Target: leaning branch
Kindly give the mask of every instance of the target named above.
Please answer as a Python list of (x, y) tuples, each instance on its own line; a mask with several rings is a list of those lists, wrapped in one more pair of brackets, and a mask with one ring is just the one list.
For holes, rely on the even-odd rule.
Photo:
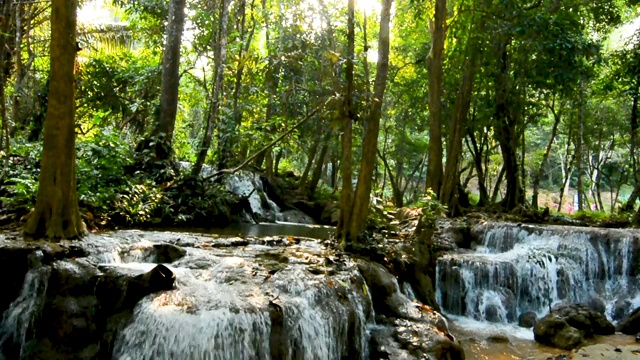
[(251, 156), (235, 168), (219, 170), (203, 178), (207, 180), (214, 178), (223, 174), (233, 174), (237, 172), (246, 166), (261, 154), (268, 150), (279, 142), (294, 131), (301, 125), (307, 121), (315, 115), (327, 105), (331, 101), (335, 98), (331, 97), (325, 102), (317, 107), (311, 112), (307, 116), (281, 135)]

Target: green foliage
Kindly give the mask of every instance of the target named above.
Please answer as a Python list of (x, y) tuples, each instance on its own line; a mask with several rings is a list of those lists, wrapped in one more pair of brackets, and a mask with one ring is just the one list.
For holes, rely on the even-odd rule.
[(596, 211), (584, 210), (580, 210), (571, 215), (572, 217), (577, 220), (585, 221), (589, 223), (596, 223), (601, 222), (608, 219), (609, 215), (604, 212)]
[(430, 189), (428, 189), (425, 196), (420, 200), (421, 206), (421, 220), (422, 224), (426, 227), (434, 227), (438, 219), (446, 215), (447, 211), (447, 207), (439, 202), (435, 193)]
[(25, 212), (35, 205), (38, 187), (38, 179), (40, 171), (40, 155), (42, 151), (42, 143), (24, 143), (20, 142), (13, 145), (13, 153), (11, 157), (7, 173), (3, 182), (0, 187), (0, 200), (6, 208), (7, 207)]

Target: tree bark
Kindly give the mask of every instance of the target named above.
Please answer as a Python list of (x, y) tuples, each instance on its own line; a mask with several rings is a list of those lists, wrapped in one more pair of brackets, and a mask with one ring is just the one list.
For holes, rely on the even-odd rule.
[(155, 157), (159, 160), (166, 160), (172, 155), (172, 141), (177, 113), (180, 75), (179, 76), (180, 56), (180, 51), (185, 20), (185, 8), (186, 0), (171, 0), (169, 6), (169, 17), (166, 32), (166, 40), (163, 57), (160, 102), (160, 114), (152, 135), (159, 143), (162, 147), (155, 146)]
[[(354, 75), (355, 37), (355, 0), (348, 0), (347, 39), (348, 44), (347, 53), (347, 59), (345, 72), (346, 80), (346, 88), (344, 92), (343, 118), (342, 122), (343, 126), (342, 143), (342, 161), (341, 165), (342, 181), (342, 185), (340, 203), (340, 216), (337, 228), (337, 234), (341, 241), (341, 246), (345, 246), (347, 240), (350, 240), (349, 228), (352, 215), (352, 204), (353, 198), (352, 175), (352, 125), (356, 115), (353, 107)], [(340, 86), (337, 82), (333, 87)]]
[(224, 71), (227, 52), (227, 29), (229, 13), (229, 7), (232, 0), (222, 0), (220, 4), (220, 20), (218, 38), (214, 53), (215, 61), (215, 69), (214, 91), (210, 106), (206, 128), (202, 143), (195, 163), (192, 171), (194, 176), (199, 175), (206, 160), (207, 155), (210, 148), (213, 135), (213, 129), (216, 122), (220, 122), (219, 116), (220, 110), (220, 100), (222, 96), (223, 88)]
[(372, 182), (372, 177), (377, 157), (377, 143), (379, 130), (380, 120), (382, 113), (382, 105), (387, 82), (389, 63), (389, 49), (391, 9), (392, 0), (383, 0), (380, 19), (380, 27), (378, 43), (378, 59), (376, 76), (372, 100), (369, 115), (364, 126), (364, 137), (362, 147), (362, 156), (359, 176), (354, 198), (353, 213), (350, 220), (349, 234), (355, 240), (365, 228), (368, 215)]
[(35, 210), (31, 212), (24, 228), (25, 236), (36, 238), (61, 239), (75, 239), (83, 236), (87, 232), (80, 215), (76, 190), (75, 110), (75, 100), (74, 96), (75, 86), (74, 70), (76, 53), (76, 0), (53, 0), (51, 16), (51, 36), (49, 104), (44, 127), (44, 141), (41, 164), (42, 164)]
[(505, 197), (502, 201), (502, 206), (507, 210), (511, 210), (524, 201), (524, 192), (521, 186), (516, 152), (517, 148), (517, 140), (514, 121), (511, 117), (509, 107), (510, 90), (508, 82), (509, 72), (507, 47), (510, 41), (500, 40), (497, 46), (497, 50), (500, 61), (500, 67), (495, 76), (495, 105), (496, 103), (495, 116), (496, 123), (495, 130), (495, 136), (500, 146), (504, 163), (505, 176), (506, 182), (506, 192)]
[(440, 193), (439, 198), (441, 203), (447, 206), (450, 215), (454, 215), (459, 213), (459, 205), (458, 200), (460, 180), (459, 171), (459, 164), (463, 149), (462, 144), (469, 112), (475, 72), (475, 61), (473, 55), (465, 63), (460, 89), (457, 94), (454, 106), (454, 112), (448, 140), (446, 166)]
[(430, 121), (429, 122), (429, 140), (427, 177), (426, 188), (432, 189), (435, 194), (439, 194), (442, 183), (443, 170), (442, 161), (443, 157), (442, 136), (441, 132), (442, 128), (442, 104), (443, 60), (443, 56), (446, 33), (446, 0), (435, 0), (435, 8), (434, 19), (430, 22), (430, 27), (432, 42), (432, 46), (427, 60), (429, 77), (428, 85), (429, 89), (428, 96)]
[(633, 211), (636, 201), (640, 195), (640, 170), (638, 167), (638, 161), (636, 152), (637, 142), (637, 136), (639, 125), (639, 116), (638, 112), (640, 93), (640, 75), (637, 76), (635, 90), (632, 96), (632, 106), (630, 118), (631, 132), (630, 149), (632, 165), (632, 169), (634, 176), (634, 188), (627, 202), (622, 206), (623, 211)]

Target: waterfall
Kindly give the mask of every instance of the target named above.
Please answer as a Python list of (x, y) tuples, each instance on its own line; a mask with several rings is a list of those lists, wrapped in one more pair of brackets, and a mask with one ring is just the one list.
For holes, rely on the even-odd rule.
[(11, 303), (8, 309), (4, 312), (0, 326), (0, 360), (5, 360), (4, 356), (10, 356), (17, 359), (22, 358), (24, 346), (33, 335), (33, 325), (36, 318), (41, 312), (44, 302), (44, 298), (47, 288), (47, 283), (51, 269), (47, 266), (30, 269), (26, 274), (22, 290), (17, 299)]
[(480, 238), (481, 244), (471, 253), (445, 255), (438, 260), (436, 274), (436, 297), (445, 312), (474, 319), (500, 323), (515, 323), (520, 313), (531, 310), (542, 316), (548, 312), (550, 307), (558, 303), (588, 303), (599, 300), (607, 305), (610, 313), (615, 301), (621, 298), (630, 299), (636, 297), (635, 265), (637, 261), (633, 249), (638, 240), (632, 233), (619, 230), (586, 229), (565, 227), (539, 227), (504, 224), (499, 226), (491, 226)]
[[(366, 330), (367, 314), (358, 295), (338, 284), (327, 285), (325, 280), (306, 271), (304, 265), (292, 264), (265, 279), (255, 279), (255, 265), (250, 258), (235, 256), (218, 256), (202, 250), (190, 249), (187, 256), (169, 266), (177, 278), (175, 290), (145, 297), (135, 308), (132, 322), (118, 335), (114, 348), (114, 359), (166, 359), (175, 358), (196, 360), (205, 359), (320, 359), (365, 358), (368, 341)], [(113, 264), (109, 266), (146, 271), (150, 264), (139, 263)], [(336, 301), (336, 287), (345, 290), (343, 301)], [(248, 246), (241, 255), (248, 255), (258, 247)]]

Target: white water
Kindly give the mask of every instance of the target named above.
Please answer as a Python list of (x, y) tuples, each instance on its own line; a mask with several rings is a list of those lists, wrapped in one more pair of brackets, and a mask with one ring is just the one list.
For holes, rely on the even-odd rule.
[(482, 239), (482, 244), (473, 253), (448, 255), (438, 260), (436, 286), (437, 300), (446, 312), (472, 319), (506, 324), (515, 322), (520, 313), (531, 310), (542, 316), (548, 312), (550, 307), (560, 302), (577, 303), (588, 303), (597, 299), (607, 304), (608, 316), (613, 310), (613, 303), (619, 298), (640, 300), (632, 273), (633, 255), (633, 237), (621, 231), (616, 239), (613, 234), (619, 234), (612, 231), (606, 238), (602, 231), (559, 228), (549, 228), (532, 231), (513, 225), (507, 225), (488, 230)]
[[(283, 336), (275, 339), (284, 359), (343, 359), (351, 341), (358, 341), (361, 357), (365, 359), (367, 346), (366, 324), (367, 320), (361, 298), (349, 290), (344, 301), (336, 301), (332, 291), (341, 285), (337, 280), (328, 287), (326, 277), (313, 275), (304, 270), (307, 265), (296, 263), (322, 250), (315, 242), (303, 242), (291, 248), (301, 259), (291, 256), (287, 267), (268, 277), (263, 272), (256, 276), (256, 271), (260, 269), (253, 256), (266, 251), (274, 251), (272, 247), (250, 245), (242, 249), (208, 250), (187, 248), (187, 256), (168, 266), (176, 275), (176, 290), (147, 296), (135, 307), (133, 320), (118, 336), (114, 351), (114, 359), (128, 360), (133, 359), (269, 359), (273, 350), (270, 342), (273, 326), (269, 310), (270, 302), (278, 305), (283, 315), (283, 322), (280, 327)], [(131, 251), (101, 257), (113, 259), (108, 265), (128, 271), (146, 272), (156, 264), (144, 263), (144, 247), (152, 244), (139, 240)], [(348, 320), (354, 313), (359, 334), (349, 334)]]
[(8, 309), (4, 312), (0, 326), (0, 360), (5, 360), (3, 353), (7, 352), (5, 347), (18, 347), (17, 354), (21, 357), (23, 354), (23, 348), (26, 343), (29, 333), (33, 331), (32, 326), (37, 315), (41, 313), (42, 308), (44, 304), (44, 298), (47, 288), (47, 283), (51, 269), (48, 267), (38, 267), (27, 272), (21, 292), (17, 299), (11, 303)]

